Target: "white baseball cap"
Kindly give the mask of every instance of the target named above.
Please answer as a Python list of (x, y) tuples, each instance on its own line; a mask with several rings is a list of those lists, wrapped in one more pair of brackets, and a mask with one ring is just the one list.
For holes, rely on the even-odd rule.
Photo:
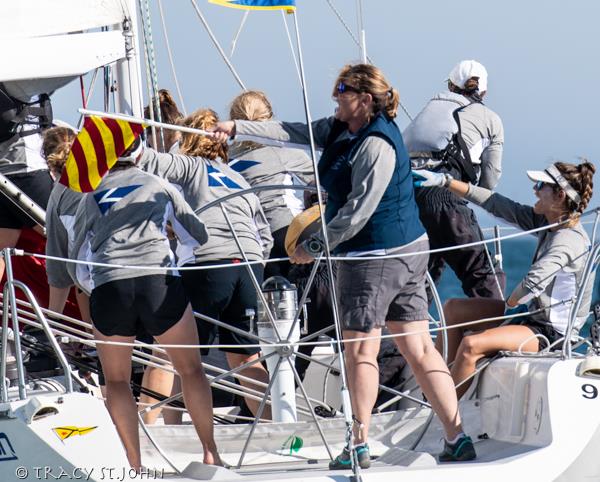
[(462, 89), (465, 87), (465, 83), (472, 77), (478, 77), (479, 92), (487, 91), (487, 84), (488, 76), (487, 71), (482, 64), (474, 60), (463, 60), (456, 65), (451, 71), (448, 78), (453, 84)]

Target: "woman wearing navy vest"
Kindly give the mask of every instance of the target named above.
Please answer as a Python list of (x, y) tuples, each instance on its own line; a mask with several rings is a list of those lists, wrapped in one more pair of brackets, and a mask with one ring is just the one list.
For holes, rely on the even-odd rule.
[[(359, 422), (355, 426), (355, 450), (360, 467), (367, 468), (370, 464), (367, 440), (371, 413), (378, 393), (378, 367), (376, 359), (380, 343), (378, 337), (385, 325), (393, 335), (400, 351), (409, 363), (424, 393), (444, 426), (447, 440), (440, 461), (468, 460), (476, 457), (471, 439), (462, 432), (454, 386), (444, 361), (435, 349), (428, 331), (428, 305), (425, 287), (429, 245), (427, 235), (420, 221), (412, 184), (410, 161), (399, 130), (394, 121), (399, 100), (398, 91), (391, 87), (379, 69), (371, 65), (358, 64), (343, 67), (335, 83), (332, 97), (339, 104), (334, 117), (313, 121), (314, 142), (324, 150), (318, 166), (322, 185), (328, 193), (325, 215), (330, 248), (334, 254), (356, 259), (338, 262), (337, 289), (344, 339), (360, 339), (345, 345), (349, 383), (354, 415)], [(218, 124), (215, 136), (223, 140), (234, 134), (236, 140), (253, 139), (267, 144), (267, 140), (309, 143), (308, 126), (300, 123), (231, 121)], [(323, 250), (323, 233), (318, 233), (297, 247), (291, 262), (310, 263)], [(330, 469), (348, 469), (351, 465), (351, 454), (345, 450), (330, 463)], [(373, 258), (386, 255), (404, 255), (399, 257)]]

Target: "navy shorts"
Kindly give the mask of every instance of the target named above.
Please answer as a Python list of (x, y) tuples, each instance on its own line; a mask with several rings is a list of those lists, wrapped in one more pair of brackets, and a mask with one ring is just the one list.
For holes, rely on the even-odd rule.
[(90, 299), (90, 309), (94, 327), (106, 336), (136, 336), (147, 334), (153, 337), (161, 335), (175, 325), (182, 317), (189, 302), (185, 292), (180, 278), (172, 275), (148, 275), (112, 281), (101, 285), (93, 289)]
[[(194, 311), (231, 325), (246, 332), (250, 332), (252, 319), (257, 310), (257, 293), (245, 265), (231, 267), (199, 270), (181, 270), (184, 287), (193, 307)], [(196, 318), (201, 346), (214, 344), (218, 333), (220, 345), (238, 345), (257, 344), (256, 340), (231, 331), (204, 320)], [(221, 351), (250, 355), (260, 352), (260, 347), (223, 348)], [(259, 284), (263, 283), (263, 267), (259, 265), (251, 265)], [(199, 263), (192, 266), (206, 266), (237, 262), (230, 260)], [(204, 355), (208, 354), (208, 349), (204, 348), (200, 353)]]

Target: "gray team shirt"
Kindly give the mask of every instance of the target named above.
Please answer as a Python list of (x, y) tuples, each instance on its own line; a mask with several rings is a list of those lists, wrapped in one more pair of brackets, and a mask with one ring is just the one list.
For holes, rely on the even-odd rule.
[[(352, 188), (346, 203), (326, 226), (331, 250), (344, 241), (350, 239), (359, 232), (374, 213), (392, 177), (396, 161), (394, 148), (381, 137), (369, 136), (361, 144), (349, 162), (352, 167)], [(289, 144), (308, 145), (309, 141), (307, 124), (272, 121), (261, 122), (235, 121), (236, 129), (236, 140), (250, 140), (266, 144), (283, 145)], [(334, 116), (317, 120), (312, 123), (315, 144), (320, 147), (324, 147), (334, 121)], [(339, 140), (351, 135), (347, 130), (340, 135)], [(322, 233), (315, 236), (322, 240)]]
[[(588, 235), (578, 221), (574, 226), (553, 230), (545, 230), (537, 232), (538, 242), (531, 267), (523, 280), (518, 284), (513, 293), (522, 302), (527, 303), (529, 311), (544, 309), (541, 313), (530, 315), (533, 320), (551, 325), (557, 332), (564, 334), (567, 326), (571, 300), (575, 296), (582, 279), (585, 265), (591, 244)], [(470, 185), (466, 198), (482, 207), (492, 214), (524, 230), (529, 230), (549, 224), (544, 216), (535, 214), (532, 207), (515, 202), (501, 195), (480, 187)], [(593, 284), (593, 278), (587, 285), (577, 317), (576, 329), (584, 324), (589, 312), (591, 301)]]
[[(255, 147), (245, 147), (243, 142), (232, 145), (229, 152), (230, 160), (227, 166), (242, 175), (251, 186), (282, 185), (305, 185), (314, 181), (312, 162), (304, 150), (299, 149), (281, 148), (251, 144)], [(271, 228), (272, 232), (287, 227), (295, 216), (304, 210), (304, 201), (303, 190), (267, 190), (256, 192)]]
[[(460, 120), (462, 136), (469, 150), (470, 156), (478, 175), (478, 185), (492, 190), (497, 184), (501, 175), (501, 166), (504, 138), (503, 124), (499, 116), (486, 106), (480, 103), (473, 103), (465, 96), (448, 91), (444, 91), (434, 96), (411, 122), (402, 133), (403, 139), (409, 152), (435, 151), (443, 150), (451, 140), (453, 135), (459, 130), (452, 114), (456, 109), (466, 106), (458, 115)], [(432, 165), (440, 161), (431, 160)]]
[[(84, 198), (83, 194), (70, 189), (59, 183), (55, 183), (49, 198), (46, 213), (46, 255), (63, 258), (69, 258), (69, 248), (73, 245), (75, 215), (80, 202)], [(67, 267), (67, 263), (47, 258), (46, 265), (48, 284), (53, 287), (62, 288), (70, 287), (74, 282)]]
[(160, 178), (134, 168), (110, 171), (94, 192), (85, 195), (77, 210), (74, 230), (75, 236), (69, 257), (78, 259), (82, 248), (88, 240), (92, 262), (156, 268), (141, 270), (130, 268), (92, 267), (92, 277), (95, 288), (110, 281), (156, 274), (163, 274), (168, 271), (160, 268), (174, 266), (174, 257), (170, 249), (166, 233), (167, 221), (177, 221), (198, 244), (207, 243), (208, 235), (205, 226), (185, 201), (176, 188)]
[[(220, 161), (169, 153), (160, 153), (146, 148), (139, 163), (140, 168), (164, 178), (182, 190), (183, 196), (195, 212), (202, 207), (227, 195), (241, 191), (250, 187), (241, 175)], [(259, 260), (268, 258), (273, 242), (269, 225), (256, 195), (249, 193), (228, 200), (222, 203), (234, 227), (241, 245), (249, 260)], [(201, 247), (193, 247), (189, 245), (188, 238), (180, 234), (175, 223), (174, 227), (178, 237), (179, 245), (177, 251), (179, 264), (198, 263), (210, 261), (243, 258), (220, 205), (216, 205), (200, 213), (210, 235), (209, 241)]]

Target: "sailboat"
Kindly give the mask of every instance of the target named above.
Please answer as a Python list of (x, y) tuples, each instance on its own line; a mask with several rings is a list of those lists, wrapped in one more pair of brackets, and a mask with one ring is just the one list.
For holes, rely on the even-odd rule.
[[(3, 250), (8, 279), (2, 294), (2, 326), (0, 376), (5, 381), (0, 388), (0, 480), (80, 479), (91, 480), (137, 480), (141, 478), (166, 480), (331, 481), (386, 481), (397, 477), (407, 481), (438, 480), (450, 481), (501, 480), (587, 481), (600, 479), (600, 462), (596, 454), (600, 441), (600, 330), (593, 330), (591, 339), (582, 339), (573, 331), (581, 296), (600, 262), (600, 244), (595, 242), (589, 252), (584, 279), (571, 309), (565, 339), (574, 341), (555, 351), (502, 353), (479, 366), (476, 379), (460, 406), (466, 431), (475, 435), (478, 458), (470, 463), (440, 464), (432, 454), (439, 452), (443, 435), (440, 425), (406, 368), (406, 387), (403, 391), (391, 390), (398, 404), (394, 411), (380, 411), (373, 415), (370, 443), (374, 461), (368, 472), (355, 467), (346, 471), (329, 471), (327, 462), (349, 442), (352, 419), (345, 387), (342, 351), (337, 340), (319, 338), (319, 333), (282, 337), (256, 336), (257, 341), (284, 365), (291, 365), (297, 344), (314, 344), (307, 374), (294, 392), (282, 395), (277, 385), (287, 383), (274, 372), (265, 394), (231, 383), (232, 372), (216, 366), (205, 366), (212, 384), (233, 393), (255, 397), (262, 405), (283, 406), (273, 422), (257, 417), (245, 423), (231, 424), (240, 418), (231, 410), (216, 411), (215, 438), (228, 469), (200, 465), (201, 448), (192, 425), (145, 425), (140, 417), (144, 471), (137, 473), (130, 470), (116, 430), (102, 400), (87, 380), (81, 378), (58, 342), (78, 341), (93, 348), (86, 323), (42, 309), (25, 283), (12, 276), (11, 259), (23, 254), (11, 249)], [(0, 35), (19, 41), (20, 51), (5, 49), (0, 53), (0, 82), (20, 87), (34, 95), (52, 91), (88, 72), (109, 66), (116, 80), (115, 111), (126, 118), (141, 118), (142, 109), (141, 57), (137, 48), (140, 25), (134, 0), (22, 0), (6, 5), (0, 23)], [(43, 348), (57, 358), (60, 369), (51, 376), (34, 376), (26, 373), (22, 350), (35, 342), (21, 336), (19, 327), (32, 326), (44, 331)], [(306, 297), (302, 296), (291, 319), (279, 320), (276, 306), (263, 296), (269, 323), (297, 325)], [(173, 370), (168, 362), (141, 350), (142, 344), (134, 350), (134, 361)], [(71, 55), (57, 63), (52, 53), (67, 48)], [(434, 324), (443, 335), (443, 319)], [(15, 291), (23, 292), (25, 300), (16, 299)]]

